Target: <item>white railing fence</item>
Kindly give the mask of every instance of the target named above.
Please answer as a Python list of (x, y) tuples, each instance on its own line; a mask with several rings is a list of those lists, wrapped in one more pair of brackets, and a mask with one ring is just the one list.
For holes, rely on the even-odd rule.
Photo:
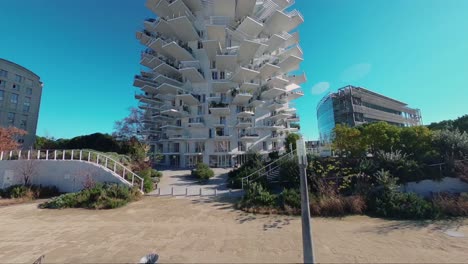
[(221, 189), (212, 188), (194, 187), (161, 187), (163, 188), (158, 188), (152, 192), (146, 195), (152, 196), (165, 197), (207, 197), (228, 196), (235, 196), (243, 194), (243, 190)]
[(133, 172), (124, 165), (116, 160), (101, 153), (90, 150), (17, 150), (13, 151), (0, 151), (0, 161), (15, 160), (37, 160), (60, 161), (70, 161), (85, 162), (93, 164), (113, 173), (116, 176), (120, 178), (129, 185), (138, 187), (143, 193), (144, 179)]

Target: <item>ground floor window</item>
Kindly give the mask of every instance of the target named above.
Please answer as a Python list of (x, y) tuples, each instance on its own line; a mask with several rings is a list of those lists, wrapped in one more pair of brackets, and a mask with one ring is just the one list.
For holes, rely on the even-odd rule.
[(209, 161), (209, 166), (212, 167), (230, 167), (232, 166), (231, 161), (231, 155), (211, 155)]

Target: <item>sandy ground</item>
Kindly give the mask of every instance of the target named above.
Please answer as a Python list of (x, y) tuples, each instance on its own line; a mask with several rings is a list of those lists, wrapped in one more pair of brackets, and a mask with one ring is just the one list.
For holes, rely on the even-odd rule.
[[(77, 263), (90, 262), (97, 263), (136, 262), (145, 254), (156, 251), (160, 256), (160, 262), (240, 262), (249, 263), (256, 262), (271, 263), (300, 262), (302, 258), (301, 229), (300, 221), (297, 217), (254, 215), (234, 210), (230, 203), (186, 199), (146, 197), (140, 201), (119, 209), (107, 211), (94, 211), (73, 209), (61, 210), (37, 210), (37, 203), (8, 206), (0, 208), (0, 263), (32, 262), (41, 255), (45, 254), (45, 263)], [(461, 220), (434, 222), (389, 221), (361, 216), (354, 216), (341, 219), (313, 218), (313, 227), (317, 262), (352, 262), (393, 263), (397, 262), (428, 263), (468, 262), (468, 220)]]

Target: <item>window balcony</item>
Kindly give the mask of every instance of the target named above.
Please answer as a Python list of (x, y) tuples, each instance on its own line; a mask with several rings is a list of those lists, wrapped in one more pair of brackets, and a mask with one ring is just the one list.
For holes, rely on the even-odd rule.
[(205, 77), (204, 73), (201, 69), (201, 67), (199, 63), (199, 61), (184, 61), (179, 65), (180, 71), (181, 74), (188, 80), (193, 83), (198, 83), (203, 82), (205, 81)]
[(243, 118), (239, 119), (236, 125), (236, 128), (246, 128), (253, 127), (253, 119), (250, 119)]
[(234, 104), (240, 105), (247, 104), (249, 101), (253, 96), (253, 94), (249, 92), (233, 90), (233, 92), (232, 92), (235, 96), (232, 102)]
[(189, 118), (188, 125), (188, 127), (205, 127), (205, 122), (203, 118), (199, 117), (197, 118)]
[(211, 102), (210, 105), (209, 109), (211, 114), (216, 115), (230, 115), (231, 112), (228, 104), (222, 103)]
[(181, 100), (184, 104), (192, 106), (195, 106), (200, 104), (200, 101), (191, 94), (189, 93), (185, 93), (187, 94), (180, 94), (176, 96), (176, 97), (177, 100)]
[(248, 133), (244, 134), (240, 134), (239, 136), (239, 139), (242, 141), (254, 141), (259, 139), (260, 138), (258, 134), (252, 133)]
[(280, 95), (285, 93), (285, 90), (276, 87), (270, 88), (265, 86), (265, 87), (262, 88), (263, 92), (261, 94), (261, 99), (266, 100), (270, 100), (275, 98), (276, 97), (280, 96)]
[(244, 83), (245, 81), (249, 81), (254, 79), (258, 76), (259, 72), (248, 67), (239, 67), (239, 68), (236, 73), (232, 76), (231, 80), (238, 83)]
[(264, 32), (268, 34), (273, 34), (281, 32), (289, 32), (296, 28), (305, 21), (303, 17), (296, 9), (290, 12), (284, 12), (280, 10), (276, 10), (275, 12), (266, 19)]

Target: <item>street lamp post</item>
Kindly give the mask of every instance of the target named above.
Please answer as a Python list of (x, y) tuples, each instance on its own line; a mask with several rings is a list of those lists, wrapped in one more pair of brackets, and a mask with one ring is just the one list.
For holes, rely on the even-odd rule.
[(304, 263), (315, 263), (314, 259), (312, 235), (310, 213), (310, 208), (307, 181), (306, 175), (307, 161), (307, 156), (305, 144), (303, 137), (296, 141), (296, 147), (298, 159), (300, 174), (300, 181), (301, 203), (302, 228), (303, 246), (303, 257)]

